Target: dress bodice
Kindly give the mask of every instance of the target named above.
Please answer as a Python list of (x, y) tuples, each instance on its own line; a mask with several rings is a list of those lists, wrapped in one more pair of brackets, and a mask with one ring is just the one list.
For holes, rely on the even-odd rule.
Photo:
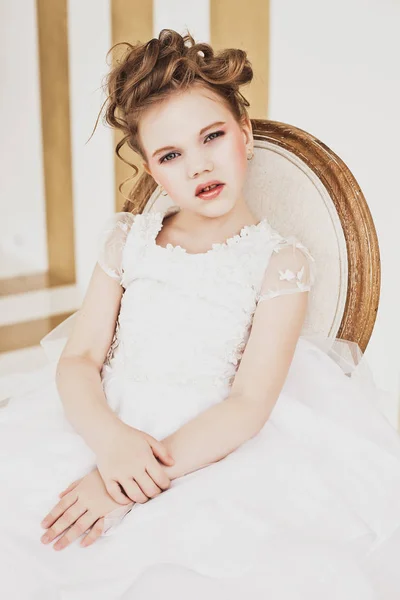
[(261, 295), (267, 265), (274, 250), (288, 243), (264, 219), (254, 225), (244, 226), (238, 234), (221, 243), (214, 244), (207, 252), (192, 254), (179, 246), (161, 246), (156, 243), (157, 234), (162, 228), (166, 212), (149, 212), (139, 214), (117, 213), (102, 235), (99, 263), (109, 275), (119, 280), (124, 289), (115, 336), (103, 368), (104, 371), (117, 369), (124, 377), (136, 381), (150, 381), (174, 385), (187, 384), (210, 386), (224, 386), (232, 382), (250, 333), (253, 315)]

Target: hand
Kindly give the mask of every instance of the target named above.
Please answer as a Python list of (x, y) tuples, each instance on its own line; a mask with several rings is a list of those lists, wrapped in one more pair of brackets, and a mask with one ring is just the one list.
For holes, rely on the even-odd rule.
[(104, 517), (109, 513), (119, 507), (120, 509), (120, 504), (115, 502), (108, 494), (97, 468), (96, 468), (84, 477), (74, 482), (65, 490), (58, 495), (62, 498), (40, 524), (48, 530), (41, 538), (42, 543), (49, 543), (65, 531), (63, 536), (59, 538), (53, 547), (56, 551), (63, 549), (85, 532), (91, 529), (81, 541), (81, 546), (89, 546), (102, 534), (104, 525)]
[(175, 462), (163, 444), (148, 434), (132, 427), (121, 421), (113, 431), (108, 441), (97, 455), (97, 466), (107, 491), (113, 500), (121, 504), (126, 504), (132, 502), (144, 503), (170, 487), (170, 480), (157, 458), (164, 462), (168, 466), (172, 466)]

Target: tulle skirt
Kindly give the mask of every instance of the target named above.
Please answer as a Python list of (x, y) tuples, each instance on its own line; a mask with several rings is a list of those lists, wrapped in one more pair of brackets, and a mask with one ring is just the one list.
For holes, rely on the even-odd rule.
[[(65, 418), (55, 382), (55, 359), (42, 369), (3, 381), (3, 388), (11, 399), (0, 411), (0, 583), (4, 598), (23, 600), (157, 600), (161, 597), (217, 600), (245, 598), (287, 600), (398, 600), (400, 593), (400, 436), (380, 410), (380, 392), (374, 385), (367, 365), (356, 345), (314, 337), (300, 338), (285, 385), (269, 418), (259, 433), (220, 461), (172, 481), (169, 489), (145, 504), (137, 504), (122, 518), (109, 518), (102, 537), (91, 546), (82, 549), (78, 540), (60, 552), (40, 542), (42, 519), (58, 501), (58, 493), (95, 466), (95, 456)], [(212, 396), (192, 386), (169, 386), (158, 383), (120, 382), (111, 371), (102, 379), (108, 402), (124, 421), (161, 440), (213, 403), (224, 399), (230, 391), (221, 389)], [(57, 359), (57, 351), (47, 349), (50, 358)]]

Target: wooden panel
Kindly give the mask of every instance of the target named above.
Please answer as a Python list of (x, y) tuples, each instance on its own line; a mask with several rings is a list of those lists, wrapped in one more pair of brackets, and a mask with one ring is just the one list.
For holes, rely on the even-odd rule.
[(269, 0), (254, 0), (250, 3), (244, 4), (242, 0), (210, 0), (210, 43), (216, 51), (226, 48), (240, 48), (246, 51), (253, 68), (254, 74), (253, 80), (248, 86), (244, 86), (239, 90), (250, 103), (249, 114), (251, 118), (266, 119), (268, 112), (269, 51)]
[(70, 129), (69, 85), (67, 0), (37, 0), (37, 11), (41, 110), (46, 214), (49, 274), (66, 284), (75, 283), (74, 227), (73, 214), (72, 171)]
[(0, 327), (0, 353), (5, 352), (9, 352), (24, 348), (38, 345), (41, 339), (48, 333), (73, 313), (73, 312), (54, 315), (41, 319), (18, 323)]
[[(111, 0), (112, 45), (126, 41), (133, 44), (139, 42), (144, 43), (153, 37), (153, 0)], [(118, 189), (118, 186), (126, 179), (134, 174), (133, 169), (124, 163), (115, 155), (115, 201), (116, 211), (121, 211), (125, 200)], [(142, 162), (138, 155), (126, 147), (121, 150), (122, 156), (127, 160), (136, 165), (139, 169), (139, 173), (132, 182), (127, 182), (122, 189), (126, 197), (128, 191), (138, 180), (143, 171)], [(120, 132), (116, 131), (114, 137), (114, 148), (123, 136)]]
[(46, 289), (54, 287), (60, 286), (64, 283), (57, 275), (51, 274), (48, 272), (42, 272), (26, 275), (22, 275), (9, 278), (0, 279), (0, 297), (4, 296), (13, 295), (34, 291)]

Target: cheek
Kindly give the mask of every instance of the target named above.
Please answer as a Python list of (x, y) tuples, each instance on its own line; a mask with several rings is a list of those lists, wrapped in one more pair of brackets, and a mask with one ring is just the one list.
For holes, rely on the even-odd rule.
[(232, 145), (232, 149), (231, 164), (234, 169), (236, 174), (240, 176), (244, 174), (247, 168), (247, 158), (246, 149), (243, 140), (242, 136), (237, 135)]
[(163, 169), (161, 165), (157, 165), (152, 167), (152, 174), (155, 179), (167, 190), (171, 187), (171, 179), (173, 183), (173, 171), (167, 167)]

